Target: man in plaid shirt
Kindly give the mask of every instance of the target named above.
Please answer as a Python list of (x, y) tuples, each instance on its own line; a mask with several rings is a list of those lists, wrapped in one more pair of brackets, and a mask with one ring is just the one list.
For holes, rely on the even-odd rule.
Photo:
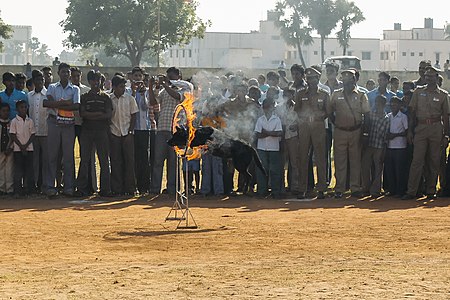
[[(368, 137), (368, 143), (363, 150), (362, 163), (362, 178), (363, 194), (369, 194), (374, 198), (381, 196), (381, 185), (384, 157), (387, 140), (387, 133), (389, 132), (390, 124), (389, 118), (384, 111), (387, 100), (386, 96), (380, 95), (375, 98), (375, 107), (374, 111), (370, 112), (367, 119), (364, 123), (364, 133), (366, 140)], [(374, 169), (372, 171), (372, 164), (374, 165)]]
[[(175, 180), (176, 156), (174, 150), (165, 142), (172, 137), (172, 121), (174, 112), (177, 105), (183, 101), (185, 92), (193, 92), (192, 85), (185, 81), (180, 80), (180, 70), (174, 67), (169, 67), (166, 72), (166, 76), (160, 76), (157, 84), (153, 78), (150, 81), (148, 94), (151, 107), (159, 104), (160, 109), (157, 126), (157, 132), (155, 142), (154, 164), (151, 178), (151, 194), (159, 194), (161, 190), (164, 161), (167, 159), (166, 169), (167, 171), (167, 191), (170, 195), (175, 193)], [(160, 85), (160, 91), (156, 97), (153, 88), (153, 87)]]

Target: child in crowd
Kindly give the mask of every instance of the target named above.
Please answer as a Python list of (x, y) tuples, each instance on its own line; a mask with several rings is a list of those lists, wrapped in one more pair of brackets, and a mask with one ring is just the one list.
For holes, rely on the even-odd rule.
[[(275, 99), (268, 92), (268, 95), (264, 101), (263, 104), (264, 115), (258, 118), (255, 127), (255, 131), (258, 139), (257, 142), (257, 151), (263, 165), (269, 176), (272, 195), (275, 199), (281, 196), (282, 175), (280, 147), (280, 140), (283, 134), (282, 127), (282, 123), (279, 117), (274, 113), (275, 107)], [(264, 196), (268, 194), (268, 179), (258, 168), (257, 173), (257, 195)], [(274, 88), (272, 86), (269, 91)]]
[(403, 196), (406, 192), (408, 176), (407, 159), (407, 140), (408, 120), (406, 115), (400, 111), (402, 104), (402, 100), (397, 97), (392, 97), (391, 102), (391, 111), (388, 115), (390, 122), (390, 129), (387, 135), (388, 143), (385, 160), (385, 174), (384, 178), (385, 182), (385, 188), (391, 196), (399, 197)]
[(16, 104), (17, 116), (11, 121), (10, 132), (11, 138), (14, 143), (14, 193), (15, 197), (27, 195), (31, 193), (34, 189), (33, 153), (33, 144), (32, 144), (35, 133), (35, 127), (32, 119), (27, 116), (28, 105), (25, 101), (19, 100)]
[(0, 195), (9, 194), (13, 193), (13, 168), (14, 162), (12, 152), (12, 141), (9, 136), (10, 124), (9, 116), (10, 112), (10, 107), (8, 103), (0, 103), (0, 124), (1, 126), (0, 143), (1, 148), (0, 153)]
[[(363, 149), (362, 164), (362, 179), (363, 193), (366, 194), (370, 193), (373, 198), (378, 198), (381, 194), (381, 186), (383, 167), (384, 156), (387, 139), (387, 134), (389, 131), (389, 119), (384, 111), (387, 100), (386, 96), (380, 95), (375, 98), (375, 107), (374, 111), (370, 112), (368, 116), (368, 120), (365, 120), (364, 128), (365, 128), (364, 132), (368, 134), (368, 145)], [(372, 163), (375, 166), (372, 173)]]

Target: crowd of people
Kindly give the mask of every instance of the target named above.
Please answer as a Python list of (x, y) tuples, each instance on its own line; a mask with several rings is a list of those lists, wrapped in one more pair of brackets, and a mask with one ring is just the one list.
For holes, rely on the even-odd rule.
[[(242, 193), (266, 197), (282, 198), (289, 195), (301, 199), (315, 197), (322, 199), (329, 195), (339, 199), (349, 190), (352, 197), (378, 197), (385, 195), (408, 200), (424, 195), (431, 198), (450, 195), (450, 168), (446, 162), (449, 128), (448, 93), (440, 88), (442, 77), (429, 61), (421, 61), (419, 67), (420, 77), (414, 81), (404, 81), (400, 90), (400, 79), (380, 71), (377, 82), (368, 79), (365, 87), (358, 85), (360, 73), (355, 69), (340, 70), (336, 63), (305, 68), (295, 63), (290, 69), (291, 82), (284, 70), (272, 71), (249, 79), (241, 70), (220, 76), (203, 73), (184, 81), (179, 69), (171, 66), (164, 75), (150, 76), (142, 67), (134, 67), (128, 74), (116, 73), (111, 80), (97, 70), (87, 72), (88, 86), (82, 85), (82, 71), (63, 62), (57, 65), (59, 81), (53, 82), (52, 67), (32, 71), (30, 79), (24, 74), (3, 73), (4, 90), (0, 94), (0, 193), (19, 197), (34, 193), (42, 193), (51, 198), (59, 194), (82, 197), (97, 193), (101, 196), (176, 193), (176, 152), (166, 143), (172, 136), (174, 108), (184, 100), (187, 92), (195, 95), (195, 126), (211, 126), (254, 147), (265, 170), (266, 175), (252, 163), (248, 169), (252, 177), (249, 189), (245, 190), (243, 173), (234, 183), (234, 168), (231, 160), (215, 156), (204, 149), (201, 158), (183, 162), (183, 168), (189, 167), (189, 175), (184, 180), (185, 192), (201, 194), (206, 196)], [(75, 140), (78, 140), (80, 161), (77, 169), (75, 165)], [(163, 186), (163, 169), (166, 165), (166, 185)], [(96, 156), (100, 167), (98, 188)], [(324, 71), (324, 83), (320, 81)], [(335, 184), (331, 186), (334, 174)], [(438, 177), (440, 188), (437, 192)]]

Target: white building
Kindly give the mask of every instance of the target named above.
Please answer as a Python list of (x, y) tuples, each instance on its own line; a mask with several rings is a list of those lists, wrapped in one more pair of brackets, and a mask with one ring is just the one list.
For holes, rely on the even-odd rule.
[(29, 41), (31, 40), (32, 26), (12, 25), (13, 33), (11, 38), (7, 40), (2, 40), (4, 46), (3, 49), (3, 53), (0, 53), (0, 64), (23, 65), (31, 61), (31, 50), (29, 47)]
[[(216, 68), (269, 69), (277, 68), (281, 61), (285, 61), (287, 66), (297, 63), (301, 63), (297, 49), (286, 44), (280, 34), (280, 30), (274, 24), (279, 19), (276, 13), (268, 11), (267, 20), (261, 21), (259, 30), (248, 33), (230, 33), (206, 32), (203, 39), (194, 38), (188, 45), (182, 46), (176, 45), (167, 50), (165, 59), (166, 65), (175, 65), (181, 67)], [(380, 39), (351, 39), (347, 54), (357, 56), (361, 58), (362, 69), (369, 70), (379, 69), (380, 61), (379, 51), (380, 45)], [(314, 38), (314, 44), (303, 47), (302, 51), (306, 66), (322, 63), (320, 52), (320, 38)], [(341, 55), (342, 51), (336, 38), (328, 38), (325, 42), (325, 57)]]
[(433, 28), (433, 19), (425, 18), (424, 24), (424, 28), (414, 28), (407, 30), (402, 30), (399, 23), (394, 24), (394, 30), (383, 30), (383, 39), (380, 43), (380, 70), (393, 70), (397, 71), (408, 70), (412, 70), (417, 71), (420, 60), (430, 60), (433, 65), (438, 61), (442, 68), (445, 60), (450, 59), (450, 40), (445, 40), (444, 28)]

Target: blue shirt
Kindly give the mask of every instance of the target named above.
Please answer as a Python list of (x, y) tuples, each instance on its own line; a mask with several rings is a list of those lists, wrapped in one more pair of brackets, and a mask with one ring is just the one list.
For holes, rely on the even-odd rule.
[[(378, 95), (379, 96), (381, 94), (378, 88), (376, 88), (367, 93), (367, 95), (370, 107), (372, 112), (373, 111), (375, 110), (375, 101)], [(389, 90), (385, 90), (387, 91), (383, 94), (387, 99), (385, 107), (385, 112), (387, 113), (391, 112), (390, 105), (390, 101), (393, 96), (396, 96), (396, 94)]]
[(1, 102), (6, 103), (8, 103), (10, 107), (10, 111), (9, 118), (11, 120), (16, 117), (17, 113), (16, 108), (16, 103), (20, 100), (24, 100), (28, 105), (28, 98), (26, 93), (25, 92), (14, 89), (11, 95), (9, 97), (6, 93), (6, 89), (0, 93)]
[[(47, 90), (47, 96), (52, 96), (54, 101), (58, 101), (62, 99), (65, 100), (72, 100), (73, 103), (80, 103), (80, 90), (78, 86), (73, 85), (69, 82), (65, 88), (64, 89), (60, 82), (56, 82), (58, 83), (50, 84)], [(49, 114), (56, 116), (57, 114), (55, 109), (53, 109), (49, 108)]]

